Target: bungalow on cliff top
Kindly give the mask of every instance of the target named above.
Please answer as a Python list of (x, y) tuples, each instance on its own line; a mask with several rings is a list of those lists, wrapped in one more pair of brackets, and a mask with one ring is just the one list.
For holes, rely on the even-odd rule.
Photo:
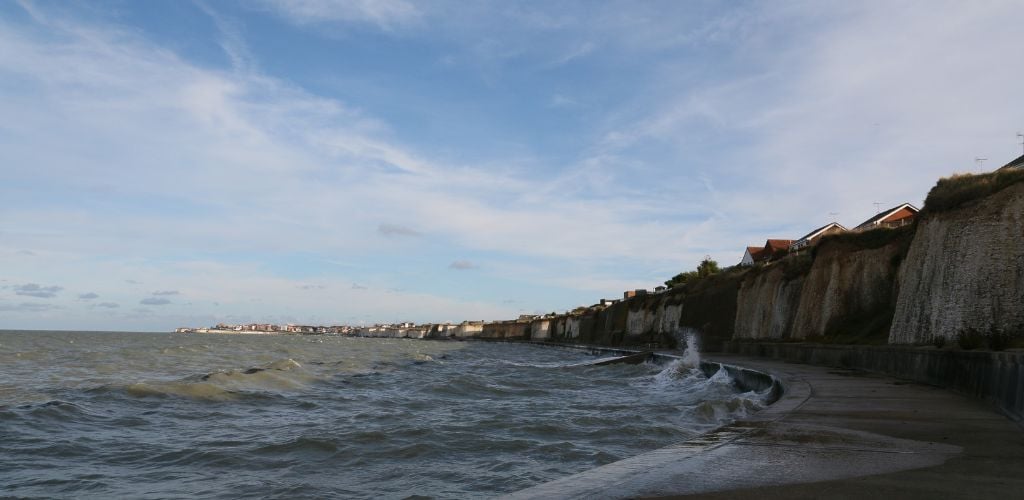
[(777, 239), (768, 239), (763, 247), (747, 247), (740, 265), (754, 265), (755, 263), (768, 262), (785, 254), (793, 243), (793, 240)]
[(904, 203), (888, 210), (883, 211), (857, 226), (854, 231), (863, 231), (880, 227), (885, 227), (890, 228), (903, 226), (912, 222), (919, 212), (919, 209), (908, 203)]
[(762, 262), (762, 255), (764, 252), (764, 247), (748, 246), (741, 260), (740, 265), (745, 266), (751, 266), (758, 262)]
[(1021, 156), (1001, 167), (997, 170), (1012, 169), (1010, 168), (1024, 169), (1024, 155)]
[(837, 222), (832, 222), (816, 229), (792, 243), (790, 247), (790, 251), (797, 251), (815, 244), (817, 240), (826, 235), (831, 234), (848, 231), (849, 230)]

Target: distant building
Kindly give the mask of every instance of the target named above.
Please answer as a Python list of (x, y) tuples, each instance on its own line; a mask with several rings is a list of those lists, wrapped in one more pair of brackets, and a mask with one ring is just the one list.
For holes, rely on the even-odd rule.
[(661, 293), (667, 290), (667, 287), (662, 285), (658, 285), (660, 286), (656, 286), (654, 290), (655, 293)]
[(607, 307), (619, 302), (620, 302), (620, 299), (601, 299), (599, 304), (602, 306)]
[(997, 170), (1012, 169), (1014, 168), (1019, 169), (1024, 169), (1024, 155), (1021, 156), (1001, 167)]
[(790, 247), (793, 243), (793, 240), (779, 239), (768, 239), (763, 247), (747, 247), (744, 255), (741, 261), (740, 265), (753, 265), (757, 263), (768, 262), (784, 256), (788, 252)]
[(624, 299), (629, 299), (635, 297), (644, 296), (648, 294), (647, 290), (643, 289), (638, 289), (634, 290), (624, 291)]
[(764, 247), (752, 246), (747, 246), (740, 263), (741, 266), (752, 266), (756, 263), (763, 261)]
[(919, 209), (908, 203), (904, 203), (895, 207), (878, 213), (878, 214), (855, 227), (854, 231), (863, 231), (876, 228), (883, 227), (891, 228), (904, 226), (912, 222), (919, 212)]
[(790, 251), (797, 251), (814, 245), (817, 240), (826, 235), (849, 231), (849, 230), (837, 222), (832, 222), (816, 229), (792, 243), (790, 247)]

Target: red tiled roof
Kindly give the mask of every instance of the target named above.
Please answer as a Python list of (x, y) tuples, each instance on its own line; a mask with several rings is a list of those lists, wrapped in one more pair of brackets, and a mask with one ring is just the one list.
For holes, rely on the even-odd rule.
[(877, 222), (882, 222), (891, 215), (905, 208), (916, 214), (920, 211), (917, 208), (907, 202), (887, 210), (880, 212), (871, 218), (858, 225), (855, 229), (863, 229), (872, 227)]
[(776, 252), (784, 250), (788, 250), (790, 246), (793, 242), (793, 240), (777, 239), (768, 239), (765, 246), (765, 249), (771, 249), (771, 251)]

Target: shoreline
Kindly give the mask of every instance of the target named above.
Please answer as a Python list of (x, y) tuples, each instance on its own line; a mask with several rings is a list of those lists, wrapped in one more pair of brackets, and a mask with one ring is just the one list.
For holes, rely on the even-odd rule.
[(998, 496), (1024, 489), (1018, 470), (1024, 469), (1024, 437), (1015, 424), (980, 401), (942, 389), (865, 372), (710, 353), (705, 355), (710, 363), (739, 367), (779, 379), (784, 389), (779, 400), (760, 411), (690, 440), (503, 496), (509, 499), (550, 498), (640, 498), (648, 497), (747, 498), (753, 499), (805, 497), (860, 498), (871, 495), (907, 498)]

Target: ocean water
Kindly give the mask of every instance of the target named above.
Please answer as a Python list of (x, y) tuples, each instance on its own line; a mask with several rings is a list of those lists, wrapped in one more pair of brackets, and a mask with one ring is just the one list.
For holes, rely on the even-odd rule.
[(593, 366), (596, 356), (581, 351), (517, 344), (350, 338), (327, 336), (193, 335), (185, 334), (0, 331), (0, 497), (81, 498), (475, 498), (511, 492), (688, 439), (760, 406), (759, 394), (740, 394), (723, 371), (709, 378), (684, 363)]

